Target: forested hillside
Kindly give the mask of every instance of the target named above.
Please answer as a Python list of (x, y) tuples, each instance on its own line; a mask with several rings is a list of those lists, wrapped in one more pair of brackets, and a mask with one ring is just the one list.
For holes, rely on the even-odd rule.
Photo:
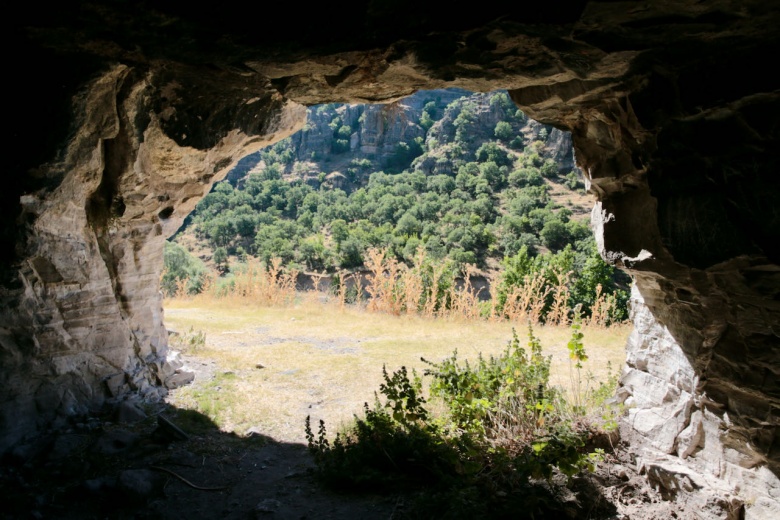
[(502, 289), (522, 283), (526, 275), (543, 272), (553, 286), (562, 273), (571, 273), (571, 297), (587, 309), (598, 287), (624, 301), (626, 280), (601, 260), (596, 251), (587, 220), (590, 203), (574, 161), (570, 135), (528, 119), (503, 92), (472, 94), (461, 90), (421, 92), (391, 105), (322, 105), (309, 108), (307, 125), (299, 133), (245, 159), (200, 204), (166, 250), (165, 290), (172, 291), (180, 279), (188, 277), (190, 290), (197, 291), (207, 262), (227, 277), (250, 257), (266, 261), (278, 257), (286, 265), (300, 270), (332, 273), (363, 268), (368, 248), (382, 249), (398, 260), (410, 264), (421, 251), (428, 261), (447, 265), (454, 276), (471, 263)]

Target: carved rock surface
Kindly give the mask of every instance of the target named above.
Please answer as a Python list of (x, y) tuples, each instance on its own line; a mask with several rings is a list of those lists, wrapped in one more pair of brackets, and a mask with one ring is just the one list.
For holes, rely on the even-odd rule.
[(630, 341), (620, 394), (628, 408), (621, 432), (631, 440), (650, 479), (669, 491), (670, 499), (689, 494), (703, 517), (777, 518), (780, 495), (780, 214), (780, 94), (769, 64), (780, 49), (780, 11), (769, 1), (662, 1), (642, 4), (588, 1), (483, 6), (462, 11), (440, 2), (349, 2), (336, 12), (329, 4), (309, 7), (292, 30), (287, 23), (260, 24), (235, 1), (204, 10), (176, 1), (148, 3), (70, 1), (45, 10), (24, 4), (7, 34), (16, 44), (8, 65), (16, 73), (9, 86), (15, 110), (6, 177), (12, 180), (0, 195), (0, 447), (4, 450), (35, 429), (132, 392), (153, 399), (163, 395), (167, 347), (158, 287), (163, 243), (202, 196), (240, 158), (301, 128), (306, 105), (330, 102), (388, 102), (422, 89), (456, 87), (479, 91), (507, 88), (513, 100), (533, 119), (571, 132), (578, 162), (597, 201), (591, 220), (603, 256), (629, 270), (637, 280), (633, 313), (637, 328)]

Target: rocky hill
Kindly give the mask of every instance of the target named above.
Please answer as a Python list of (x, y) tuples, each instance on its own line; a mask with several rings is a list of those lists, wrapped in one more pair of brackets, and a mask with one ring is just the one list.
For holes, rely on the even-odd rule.
[(202, 200), (167, 250), (165, 287), (170, 293), (181, 279), (199, 280), (198, 260), (228, 275), (252, 256), (268, 262), (275, 257), (301, 271), (334, 272), (363, 269), (370, 248), (385, 249), (399, 261), (414, 263), (421, 248), (429, 259), (460, 273), (467, 263), (477, 267), (485, 278), (495, 280), (506, 267), (505, 260), (516, 255), (527, 255), (539, 271), (551, 264), (580, 272), (588, 266), (601, 268), (602, 286), (615, 288), (618, 274), (606, 266), (597, 253), (587, 219), (591, 205), (574, 160), (570, 135), (530, 119), (512, 103), (506, 92), (472, 93), (461, 90), (423, 91), (394, 103), (383, 105), (321, 105), (308, 108), (307, 122), (301, 131), (246, 158)]
[[(310, 107), (307, 111), (307, 122), (303, 129), (269, 149), (255, 153), (243, 159), (228, 175), (227, 179), (236, 186), (251, 172), (261, 172), (272, 164), (280, 165), (284, 176), (289, 179), (300, 179), (317, 188), (324, 179), (333, 186), (350, 191), (366, 182), (370, 173), (377, 171), (396, 173), (408, 169), (431, 175), (441, 174), (454, 175), (465, 162), (475, 161), (478, 148), (487, 141), (497, 141), (516, 157), (528, 144), (535, 143), (540, 157), (553, 161), (560, 175), (576, 170), (570, 134), (528, 118), (510, 101), (506, 92), (474, 93), (459, 89), (421, 91), (391, 104), (329, 104)], [(496, 126), (502, 123), (504, 139), (496, 138)]]

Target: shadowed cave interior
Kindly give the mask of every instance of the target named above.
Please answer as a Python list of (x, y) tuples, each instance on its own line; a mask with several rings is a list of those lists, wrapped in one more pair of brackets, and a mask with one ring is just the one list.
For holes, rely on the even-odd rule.
[(530, 8), (494, 5), (460, 12), (440, 3), (375, 2), (316, 7), (290, 26), (243, 16), (246, 7), (236, 1), (206, 12), (183, 2), (142, 3), (71, 1), (42, 12), (25, 5), (8, 32), (17, 48), (9, 58), (13, 69), (9, 185), (1, 192), (0, 449), (9, 454), (40, 432), (133, 396), (158, 401), (177, 368), (166, 360), (167, 344), (159, 285), (163, 245), (203, 195), (241, 158), (293, 133), (305, 123), (305, 106), (329, 102), (389, 102), (418, 90), (457, 87), (475, 91), (507, 89), (513, 101), (532, 118), (571, 132), (578, 161), (597, 200), (591, 219), (602, 256), (630, 272), (637, 283), (632, 302), (634, 324), (618, 396), (629, 407), (620, 429), (649, 477), (674, 488), (683, 476), (695, 484), (685, 495), (689, 508), (708, 512), (714, 496), (740, 503), (746, 518), (768, 518), (780, 513), (780, 382), (780, 272), (779, 95), (769, 64), (778, 51), (777, 12), (771, 2), (663, 2), (651, 5), (585, 1)]

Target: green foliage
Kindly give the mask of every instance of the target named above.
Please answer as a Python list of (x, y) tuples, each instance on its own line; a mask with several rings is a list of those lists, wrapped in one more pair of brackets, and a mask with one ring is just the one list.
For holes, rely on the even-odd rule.
[(505, 121), (501, 121), (496, 124), (494, 131), (495, 137), (500, 140), (506, 142), (513, 138), (514, 133), (510, 123)]
[(422, 359), (433, 368), (425, 370), (425, 375), (432, 375), (431, 394), (441, 398), (448, 406), (453, 425), (460, 430), (484, 435), (488, 429), (498, 426), (495, 422), (496, 413), (505, 409), (523, 409), (527, 403), (535, 404), (535, 400), (545, 393), (548, 383), (551, 358), (542, 356), (542, 348), (529, 325), (529, 354), (521, 347), (517, 335), (513, 332), (513, 336), (502, 355), (486, 359), (480, 355), (475, 365), (471, 365), (467, 360), (462, 366), (457, 357), (457, 350), (449, 357), (438, 364)]
[(228, 255), (227, 250), (223, 247), (219, 247), (215, 250), (212, 258), (218, 269), (225, 272), (228, 268)]
[[(373, 406), (365, 404), (363, 415), (331, 441), (323, 420), (315, 433), (307, 416), (305, 430), (309, 449), (317, 465), (317, 475), (326, 483), (338, 489), (388, 491), (403, 489), (428, 489), (427, 500), (416, 504), (419, 513), (424, 516), (434, 508), (438, 518), (468, 518), (494, 516), (497, 510), (521, 511), (527, 495), (513, 493), (509, 504), (506, 499), (507, 491), (525, 489), (533, 479), (550, 479), (557, 471), (569, 478), (582, 471), (593, 471), (604, 451), (587, 452), (584, 447), (589, 432), (581, 427), (583, 420), (563, 398), (563, 394), (549, 384), (550, 356), (544, 356), (541, 344), (529, 324), (527, 347), (523, 347), (516, 332), (500, 355), (485, 358), (480, 355), (475, 363), (461, 362), (456, 349), (451, 356), (437, 363), (422, 359), (429, 365), (422, 377), (430, 377), (430, 401), (423, 396), (422, 378), (403, 367), (390, 375), (383, 366), (383, 380)], [(436, 416), (430, 406), (435, 400), (445, 407), (446, 413)], [(587, 359), (583, 350), (579, 350), (582, 360)]]
[(494, 142), (486, 142), (477, 149), (476, 154), (477, 162), (492, 162), (499, 166), (505, 166), (510, 165), (512, 161), (506, 151), (504, 150)]
[(570, 355), (570, 359), (575, 360), (575, 367), (581, 370), (583, 361), (587, 361), (588, 357), (585, 353), (584, 346), (582, 342), (583, 334), (581, 331), (581, 322), (579, 309), (576, 309), (574, 318), (571, 325), (572, 335), (567, 345)]
[(510, 147), (514, 150), (523, 150), (525, 146), (525, 144), (524, 140), (522, 136), (517, 136), (511, 140), (509, 144)]
[(552, 178), (557, 177), (558, 173), (558, 166), (554, 161), (550, 159), (546, 159), (542, 165), (540, 169), (541, 175), (546, 178)]
[(545, 183), (543, 177), (539, 169), (532, 167), (525, 167), (513, 171), (509, 174), (508, 181), (510, 186), (522, 188), (529, 186), (541, 186)]
[(305, 432), (309, 448), (318, 466), (318, 475), (327, 483), (335, 487), (353, 490), (366, 489), (392, 490), (418, 485), (430, 485), (460, 471), (458, 454), (450, 445), (443, 443), (439, 428), (428, 420), (428, 410), (423, 406), (426, 401), (421, 396), (421, 380), (414, 374), (411, 380), (406, 369), (402, 368), (390, 376), (383, 367), (384, 382), (380, 387), (380, 393), (387, 398), (381, 403), (377, 394), (373, 408), (365, 402), (363, 419), (356, 416), (354, 426), (345, 434), (337, 434), (332, 444), (328, 439), (324, 421), (320, 421), (317, 435), (311, 430), (310, 417), (306, 417)]
[(556, 219), (552, 219), (546, 221), (540, 233), (544, 245), (553, 251), (558, 251), (562, 249), (571, 242), (567, 227), (561, 220)]
[(454, 120), (453, 125), (456, 129), (455, 140), (459, 142), (465, 142), (472, 126), (477, 122), (477, 118), (475, 112), (476, 107), (470, 103), (464, 103), (459, 114)]
[(498, 92), (491, 96), (489, 102), (491, 107), (495, 107), (499, 108), (503, 110), (510, 110), (514, 107), (513, 103), (506, 92)]
[[(532, 258), (541, 249), (556, 254), (572, 243), (578, 272), (570, 291), (587, 316), (595, 302), (598, 284), (607, 296), (627, 283), (618, 273), (595, 260), (586, 264), (589, 230), (586, 225), (573, 221), (570, 210), (553, 205), (546, 178), (558, 176), (558, 166), (544, 155), (546, 126), (538, 134), (541, 140), (526, 144), (522, 126), (527, 119), (504, 91), (490, 94), (464, 95), (447, 104), (437, 97), (427, 98), (420, 116), (420, 127), (414, 128), (414, 116), (404, 120), (414, 129), (397, 142), (384, 144), (384, 152), (377, 157), (358, 153), (355, 157), (337, 158), (338, 164), (319, 164), (316, 169), (295, 160), (302, 152), (294, 148), (295, 139), (283, 139), (240, 167), (248, 175), (215, 184), (213, 191), (201, 201), (188, 224), (199, 240), (213, 251), (221, 247), (229, 255), (268, 261), (273, 257), (280, 257), (284, 264), (332, 272), (342, 268), (361, 268), (368, 247), (387, 247), (391, 255), (411, 266), (418, 245), (438, 259), (485, 268), (497, 261), (518, 254), (523, 247)], [(362, 132), (366, 111), (356, 120), (352, 112), (332, 104), (313, 107), (307, 131), (323, 135), (336, 153), (347, 152), (352, 134)], [(326, 182), (326, 174), (337, 167), (349, 180), (341, 190)], [(573, 171), (565, 177), (564, 185), (581, 189)], [(178, 275), (168, 274), (166, 291), (171, 290)], [(625, 292), (616, 294), (616, 301), (625, 309)]]
[(180, 284), (184, 284), (184, 288), (188, 294), (195, 294), (199, 292), (202, 286), (206, 272), (205, 264), (201, 261), (189, 253), (185, 248), (178, 244), (170, 242), (166, 242), (164, 248), (163, 273), (161, 283), (161, 288), (167, 296), (172, 296), (176, 294)]
[(388, 169), (392, 171), (398, 172), (402, 171), (409, 166), (414, 159), (423, 153), (421, 138), (417, 138), (409, 142), (402, 141), (397, 144), (396, 145), (394, 154), (386, 163)]
[(500, 306), (504, 304), (507, 296), (513, 288), (524, 286), (538, 276), (542, 281), (541, 293), (550, 289), (541, 312), (541, 319), (546, 318), (552, 304), (552, 292), (562, 282), (561, 275), (569, 274), (564, 281), (569, 294), (569, 306), (578, 307), (583, 316), (590, 316), (599, 294), (606, 295), (614, 299), (615, 304), (611, 310), (613, 314), (607, 317), (606, 323), (620, 322), (627, 319), (627, 309), (628, 293), (625, 287), (629, 281), (620, 277), (621, 273), (605, 262), (599, 255), (592, 237), (581, 244), (580, 249), (575, 249), (569, 244), (555, 253), (550, 252), (542, 255), (535, 255), (527, 244), (522, 244), (515, 255), (506, 257), (502, 263), (503, 271), (496, 289)]

